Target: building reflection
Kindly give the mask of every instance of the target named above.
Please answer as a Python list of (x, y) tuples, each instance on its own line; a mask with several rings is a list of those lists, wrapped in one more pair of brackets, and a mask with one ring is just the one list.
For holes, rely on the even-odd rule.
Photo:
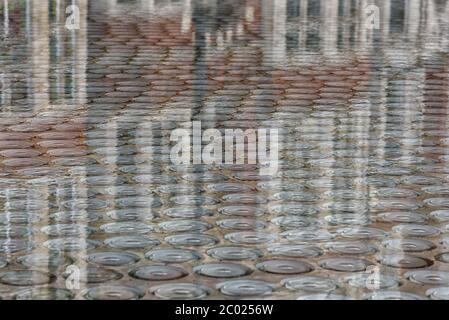
[[(139, 23), (149, 30), (157, 30), (160, 21), (170, 21), (170, 28), (185, 36), (178, 42), (172, 42), (168, 39), (154, 39), (155, 35), (148, 35), (144, 44), (136, 43), (135, 47), (143, 46), (143, 58), (152, 58), (151, 63), (168, 63), (159, 58), (162, 50), (174, 45), (173, 51), (179, 50), (192, 60), (192, 66), (186, 66), (181, 62), (173, 67), (192, 67), (191, 82), (196, 84), (190, 97), (183, 97), (192, 107), (186, 111), (186, 120), (193, 120), (194, 115), (201, 119), (216, 113), (203, 102), (209, 91), (206, 87), (212, 62), (220, 64), (228, 52), (240, 46), (262, 53), (261, 59), (254, 62), (257, 67), (267, 66), (278, 71), (300, 68), (320, 68), (323, 62), (332, 71), (353, 67), (355, 61), (367, 61), (364, 65), (369, 70), (367, 79), (374, 89), (373, 94), (355, 96), (347, 101), (347, 107), (354, 110), (351, 121), (341, 126), (345, 132), (358, 138), (356, 143), (354, 156), (365, 160), (372, 152), (381, 164), (393, 155), (407, 159), (411, 149), (425, 144), (426, 129), (416, 123), (439, 115), (439, 127), (448, 129), (447, 95), (438, 102), (427, 98), (432, 95), (434, 66), (440, 54), (449, 52), (449, 2), (434, 0), (359, 0), (247, 0), (239, 2), (215, 0), (141, 0), (131, 1), (109, 0), (56, 0), (44, 5), (36, 0), (16, 1), (3, 0), (0, 5), (3, 22), (0, 27), (2, 57), (0, 61), (0, 118), (13, 118), (22, 112), (41, 120), (63, 115), (61, 123), (73, 116), (73, 111), (87, 107), (79, 122), (88, 124), (106, 109), (113, 116), (104, 126), (104, 139), (110, 141), (106, 146), (111, 150), (103, 160), (114, 173), (126, 166), (138, 165), (141, 161), (137, 156), (124, 159), (120, 146), (126, 143), (122, 136), (144, 137), (154, 145), (168, 145), (168, 141), (152, 131), (151, 109), (136, 108), (134, 113), (121, 112), (123, 102), (112, 95), (122, 80), (105, 79), (110, 70), (101, 71), (95, 51), (109, 45), (105, 59), (122, 58), (130, 42), (114, 42), (117, 36), (133, 42), (117, 30), (134, 27), (136, 21), (121, 17), (133, 6), (137, 8)], [(89, 168), (80, 165), (75, 175), (69, 166), (64, 168), (63, 176), (50, 176), (38, 185), (47, 194), (56, 193), (56, 199), (46, 199), (47, 203), (40, 209), (45, 213), (48, 225), (54, 223), (47, 218), (52, 204), (89, 198)], [(311, 121), (303, 125), (328, 134), (331, 141), (339, 140), (335, 119), (330, 115), (329, 119)], [(366, 28), (364, 7), (375, 3), (380, 9), (380, 30), (370, 30)], [(74, 2), (80, 9), (80, 29), (69, 31), (64, 26), (66, 17), (65, 8)], [(344, 178), (349, 185), (353, 179), (365, 183), (369, 166), (358, 165), (356, 177)], [(354, 188), (364, 194), (369, 205), (378, 199), (360, 182)], [(3, 201), (4, 208), (15, 207), (16, 198), (10, 198), (5, 188)], [(393, 126), (399, 146), (391, 146), (386, 136)], [(148, 104), (164, 103), (148, 89)], [(146, 170), (163, 171), (166, 165), (153, 162)], [(449, 73), (447, 66), (440, 66), (441, 80), (447, 82)], [(97, 95), (91, 88), (113, 88), (103, 95)], [(329, 181), (342, 180), (331, 166)], [(342, 146), (331, 146), (330, 160), (335, 161), (334, 155)], [(136, 145), (126, 152), (137, 155), (143, 151)], [(226, 126), (226, 121), (212, 119), (211, 125)], [(85, 209), (85, 219), (77, 220), (82, 225), (90, 225)], [(55, 192), (57, 188), (73, 190), (67, 194)], [(23, 186), (33, 192), (35, 187), (25, 181)], [(88, 238), (87, 234), (79, 234), (80, 243)], [(93, 138), (85, 138), (82, 145), (92, 143)], [(414, 68), (418, 60), (424, 61), (421, 68)], [(376, 130), (380, 134), (378, 140), (370, 134)], [(98, 30), (109, 30), (99, 39)], [(417, 119), (417, 113), (423, 113), (423, 119)], [(85, 251), (78, 251), (79, 257), (84, 257)], [(170, 97), (170, 89), (163, 93)], [(266, 82), (273, 83), (276, 76)], [(208, 115), (201, 111), (207, 107)], [(228, 19), (222, 19), (224, 11)], [(35, 250), (42, 253), (42, 247)], [(141, 112), (150, 114), (146, 117)]]

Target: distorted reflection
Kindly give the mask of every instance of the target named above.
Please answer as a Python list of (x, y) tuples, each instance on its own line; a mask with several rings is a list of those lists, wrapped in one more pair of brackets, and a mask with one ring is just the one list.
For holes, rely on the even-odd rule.
[[(0, 299), (201, 299), (206, 298), (343, 299), (449, 299), (449, 281), (449, 228), (449, 118), (448, 105), (449, 1), (441, 0), (201, 0), (33, 0), (16, 1), (0, 0), (0, 154)], [(199, 120), (204, 128), (279, 129), (279, 170), (272, 176), (261, 174), (261, 164), (175, 164), (170, 160), (171, 132)], [(79, 8), (79, 27), (66, 28), (70, 4)], [(379, 16), (367, 17), (369, 5), (378, 7)]]

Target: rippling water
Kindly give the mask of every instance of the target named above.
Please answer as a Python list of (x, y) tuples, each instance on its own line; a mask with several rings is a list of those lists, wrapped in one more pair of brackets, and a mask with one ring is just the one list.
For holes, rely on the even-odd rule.
[[(248, 0), (244, 1), (148, 0), (76, 0), (80, 15), (79, 29), (66, 29), (66, 8), (72, 1), (3, 1), (0, 5), (0, 270), (0, 298), (5, 299), (449, 299), (449, 121), (448, 102), (449, 2), (444, 0), (374, 1), (380, 9), (379, 29), (366, 28), (366, 0)], [(276, 175), (261, 175), (257, 164), (175, 165), (169, 160), (170, 133), (190, 121), (200, 121), (205, 128), (278, 128), (279, 161)]]

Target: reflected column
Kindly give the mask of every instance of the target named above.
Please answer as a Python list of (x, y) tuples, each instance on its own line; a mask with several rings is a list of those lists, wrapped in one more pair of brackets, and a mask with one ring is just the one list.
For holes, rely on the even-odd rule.
[(32, 1), (31, 6), (31, 30), (32, 34), (31, 47), (32, 70), (31, 75), (31, 90), (33, 111), (37, 112), (48, 106), (50, 102), (49, 95), (50, 88), (49, 81), (49, 67), (50, 63), (49, 44), (50, 29), (49, 20), (49, 5), (43, 5), (37, 1)]

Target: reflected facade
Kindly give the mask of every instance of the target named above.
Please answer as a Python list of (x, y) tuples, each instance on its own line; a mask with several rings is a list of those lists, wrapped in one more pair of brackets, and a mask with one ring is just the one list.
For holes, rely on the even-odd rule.
[[(94, 0), (0, 0), (0, 282), (1, 299), (385, 299), (447, 299), (449, 283), (448, 223), (449, 219), (449, 166), (448, 104), (449, 2), (440, 0), (244, 0)], [(262, 175), (257, 164), (176, 165), (170, 160), (172, 130), (186, 127), (193, 121), (201, 121), (202, 128), (245, 129), (274, 128), (279, 130), (279, 161), (276, 175)], [(79, 8), (78, 28), (68, 29), (70, 4)], [(372, 29), (367, 21), (367, 7), (375, 5), (380, 10)]]

